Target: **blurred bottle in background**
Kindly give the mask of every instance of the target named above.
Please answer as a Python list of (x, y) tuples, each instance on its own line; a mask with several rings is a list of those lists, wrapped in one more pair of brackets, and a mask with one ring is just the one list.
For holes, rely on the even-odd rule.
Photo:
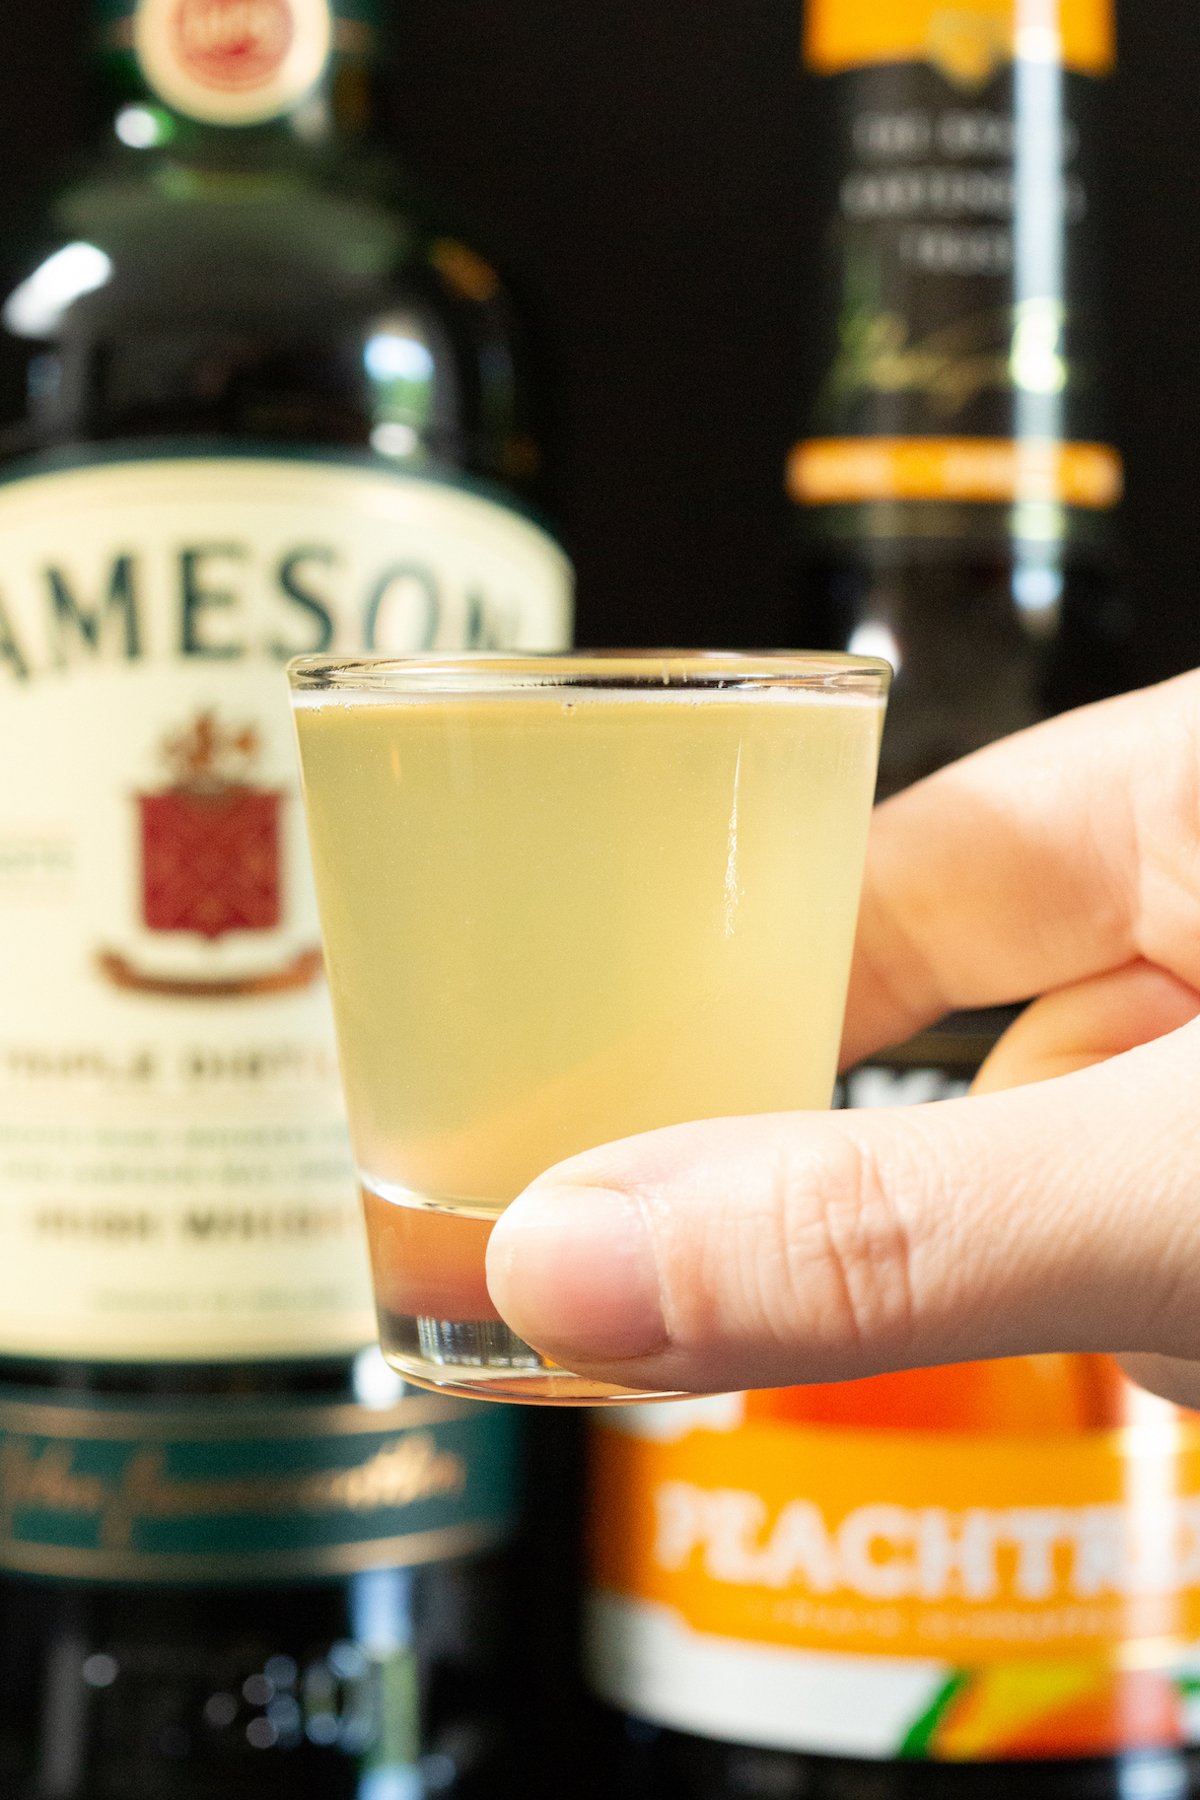
[[(1103, 1357), (1044, 1357), (688, 1404), (603, 1422), (593, 1433), (590, 1661), (594, 1688), (620, 1715), (610, 1736), (614, 1793), (698, 1800), (971, 1800), (1012, 1791), (1049, 1796), (1185, 1795), (1200, 1785), (1187, 1745), (1199, 1741), (1200, 1577), (1193, 1521), (1200, 1489), (1200, 1432), (1179, 1412), (1132, 1389)], [(814, 332), (815, 401), (808, 433), (789, 457), (804, 611), (798, 638), (888, 657), (897, 670), (882, 756), (885, 794), (1046, 713), (1132, 685), (1132, 620), (1116, 589), (1111, 524), (1123, 477), (1106, 425), (1099, 131), (1115, 47), (1111, 0), (809, 0), (804, 39), (809, 91), (836, 168), (826, 309)], [(846, 1079), (849, 1105), (895, 1105), (963, 1093), (1004, 1019), (958, 1018)]]
[(536, 401), (513, 306), (490, 263), (450, 227), (372, 140), (377, 27), (373, 0), (97, 0), (104, 142), (52, 198), (4, 299), (0, 511), (0, 755), (9, 774), (0, 816), (0, 1632), (0, 1791), (16, 1800), (382, 1800), (499, 1794), (513, 1768), (504, 1736), (518, 1447), (511, 1415), (405, 1391), (368, 1346), (374, 1335), (302, 836), (282, 661), (309, 650), (560, 647), (570, 638), (570, 567), (535, 512), (539, 481)]
[(892, 791), (971, 749), (1058, 709), (1126, 686), (1130, 615), (1115, 591), (1112, 516), (1123, 486), (1120, 458), (1111, 445), (1105, 368), (1103, 108), (1115, 52), (1112, 0), (939, 4), (926, 0), (873, 9), (854, 0), (810, 0), (806, 18), (807, 87), (835, 149), (836, 187), (828, 241), (827, 306), (813, 340), (818, 377), (809, 433), (793, 450), (788, 466), (806, 623), (829, 645), (872, 644), (891, 656), (897, 675), (880, 788)]

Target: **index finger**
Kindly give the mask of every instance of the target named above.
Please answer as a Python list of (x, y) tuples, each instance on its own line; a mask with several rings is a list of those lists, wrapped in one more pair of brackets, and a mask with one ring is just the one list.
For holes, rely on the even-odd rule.
[(907, 1037), (950, 1011), (1009, 1004), (1143, 959), (1200, 988), (1200, 671), (1160, 685), (1080, 710), (1018, 734), (941, 771), (878, 808), (873, 822), (843, 1049), (846, 1063)]

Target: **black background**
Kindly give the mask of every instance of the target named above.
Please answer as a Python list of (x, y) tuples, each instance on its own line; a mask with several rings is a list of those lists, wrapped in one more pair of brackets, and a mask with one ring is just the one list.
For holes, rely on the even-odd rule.
[[(414, 167), (477, 218), (523, 292), (541, 335), (556, 394), (558, 513), (580, 572), (580, 638), (586, 642), (799, 643), (806, 633), (786, 590), (782, 458), (802, 419), (802, 369), (811, 327), (819, 199), (817, 123), (798, 69), (800, 0), (394, 0), (387, 129)], [(1127, 0), (1120, 7), (1121, 69), (1112, 89), (1108, 190), (1110, 195), (1114, 414), (1130, 477), (1123, 532), (1126, 587), (1141, 616), (1139, 679), (1200, 660), (1200, 325), (1196, 318), (1200, 231), (1200, 9), (1193, 0)], [(88, 0), (0, 0), (0, 195), (7, 204), (49, 179), (59, 155), (82, 142)]]

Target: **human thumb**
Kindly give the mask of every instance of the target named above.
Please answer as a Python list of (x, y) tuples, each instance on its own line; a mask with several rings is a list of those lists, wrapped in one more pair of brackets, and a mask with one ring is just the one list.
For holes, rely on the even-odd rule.
[(597, 1379), (646, 1390), (713, 1391), (855, 1378), (900, 1368), (1037, 1352), (1110, 1350), (1200, 1356), (1200, 1208), (1195, 1207), (1196, 1097), (1200, 1090), (1200, 1021), (1097, 1066), (1022, 1088), (924, 1107), (855, 1113), (774, 1115), (677, 1126), (576, 1156), (540, 1177), (500, 1218), (489, 1245), (488, 1278), (493, 1301), (512, 1327), (556, 1362)]

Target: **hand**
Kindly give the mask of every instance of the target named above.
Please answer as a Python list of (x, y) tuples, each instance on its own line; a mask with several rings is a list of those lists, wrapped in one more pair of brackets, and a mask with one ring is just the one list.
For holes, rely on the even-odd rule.
[(1126, 1351), (1130, 1372), (1171, 1397), (1199, 1404), (1200, 1298), (1200, 672), (1039, 726), (944, 770), (876, 811), (843, 1048), (847, 1065), (953, 1012), (1039, 996), (989, 1060), (973, 1097), (934, 1106), (857, 1113), (780, 1115), (683, 1125), (584, 1153), (541, 1175), (499, 1221), (489, 1246), (488, 1279), (494, 1302), (516, 1331), (566, 1367), (629, 1387), (707, 1391), (828, 1381), (941, 1363), (1038, 1352)]

